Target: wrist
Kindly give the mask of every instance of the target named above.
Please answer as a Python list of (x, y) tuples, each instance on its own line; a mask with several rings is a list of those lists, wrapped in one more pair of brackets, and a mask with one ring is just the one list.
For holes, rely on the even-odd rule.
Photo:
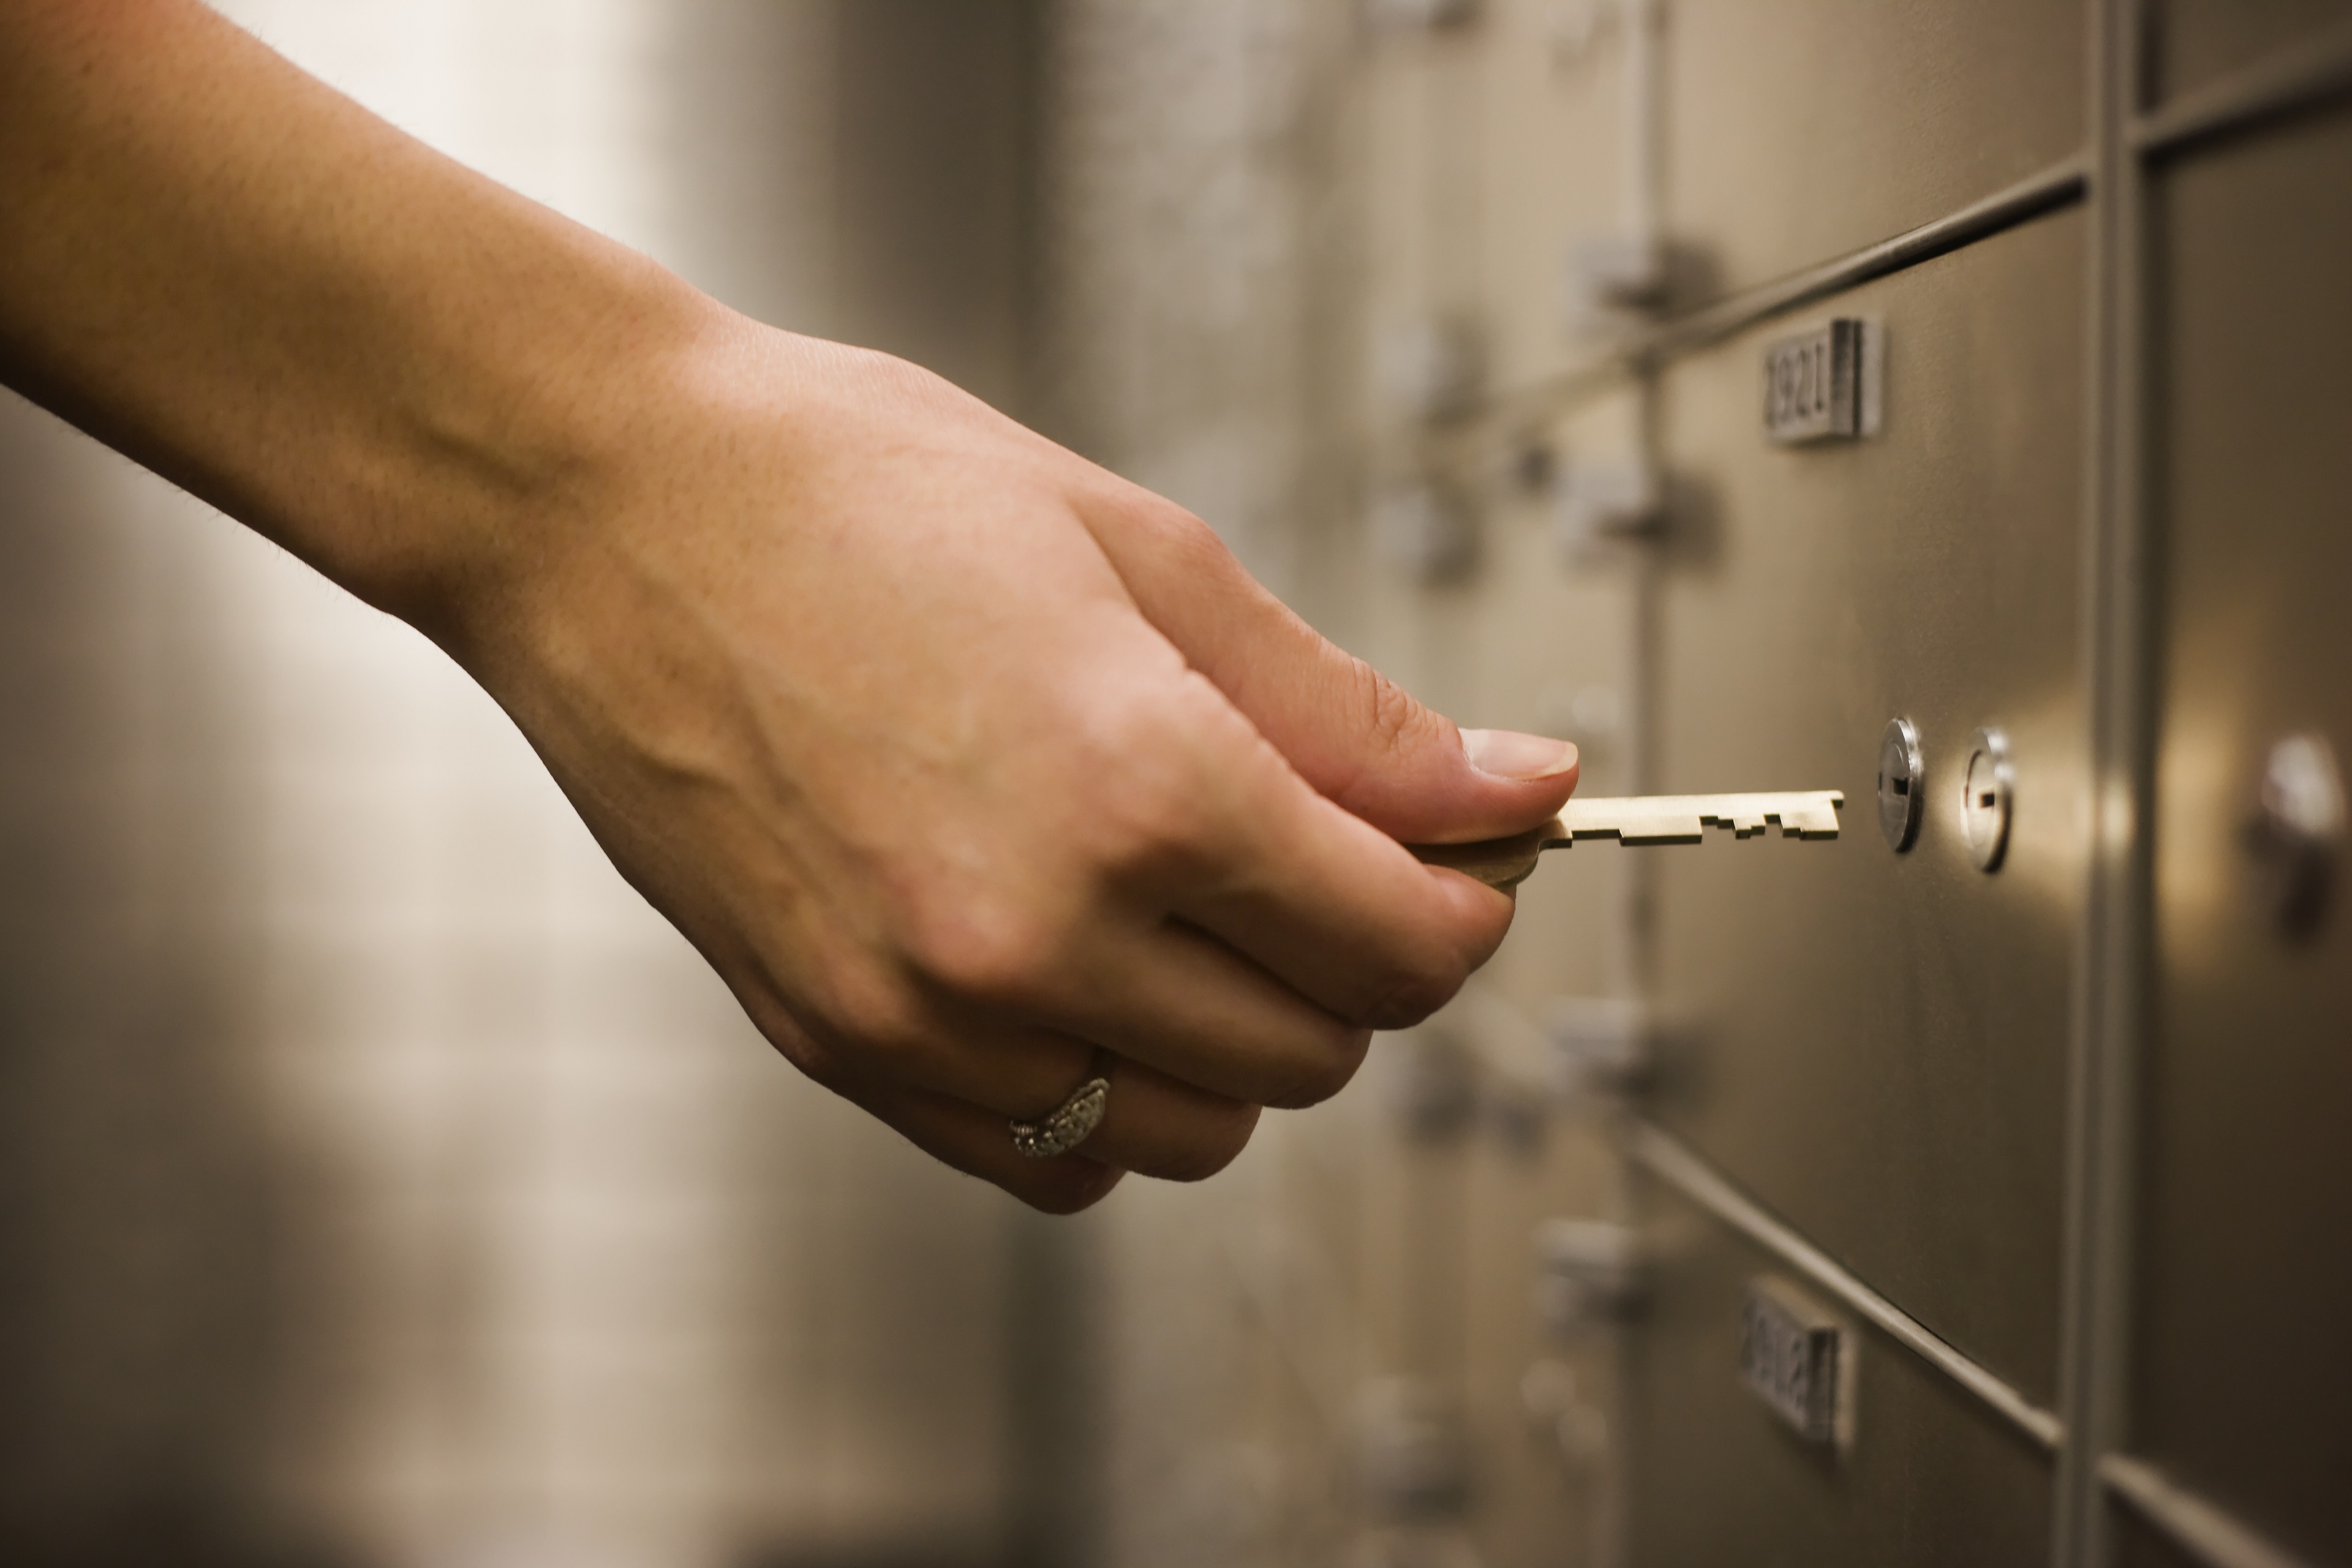
[(353, 505), (301, 552), (353, 593), (411, 623), (470, 665), (472, 652), (520, 613), (541, 582), (588, 550), (604, 521), (625, 510), (625, 493), (642, 487), (641, 462), (657, 430), (688, 405), (709, 346), (741, 330), (741, 323), (712, 300), (635, 254), (583, 235), (561, 287), (540, 292), (527, 309), (494, 324), (456, 320), (417, 335), (424, 352), (383, 386), (379, 422), (383, 450), (352, 467)]

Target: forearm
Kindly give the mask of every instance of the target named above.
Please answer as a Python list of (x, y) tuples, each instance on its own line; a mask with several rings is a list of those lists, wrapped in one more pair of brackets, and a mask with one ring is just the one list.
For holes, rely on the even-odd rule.
[(359, 594), (444, 636), (460, 600), (495, 590), (537, 554), (639, 418), (636, 408), (701, 334), (728, 330), (724, 313), (657, 267), (435, 153), (312, 79), (193, 0), (0, 0), (0, 378), (259, 530)]

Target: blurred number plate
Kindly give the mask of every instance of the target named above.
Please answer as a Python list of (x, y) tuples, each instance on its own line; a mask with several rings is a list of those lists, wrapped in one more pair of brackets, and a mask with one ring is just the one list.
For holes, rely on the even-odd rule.
[(1750, 1280), (1743, 1312), (1740, 1352), (1742, 1378), (1750, 1389), (1806, 1441), (1827, 1444), (1840, 1438), (1843, 1335), (1840, 1323), (1786, 1282), (1767, 1277)]
[(1865, 324), (1859, 320), (1840, 319), (1802, 335), (1781, 340), (1768, 346), (1765, 358), (1764, 421), (1767, 437), (1775, 443), (1792, 444), (1854, 437), (1864, 433)]

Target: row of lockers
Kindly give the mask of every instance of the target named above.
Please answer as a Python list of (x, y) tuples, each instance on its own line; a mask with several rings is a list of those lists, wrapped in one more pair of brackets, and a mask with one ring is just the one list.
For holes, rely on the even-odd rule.
[[(1594, 1120), (1556, 1117), (1545, 1159), (1466, 1155), (1472, 1197), (1399, 1237), (1460, 1293), (1460, 1365), (1390, 1335), (1391, 1360), (1462, 1395), (1485, 1491), (1465, 1486), (1465, 1527), (1498, 1561), (1594, 1548), (1578, 1514), (1612, 1511), (1499, 1441), (1533, 1396), (1528, 1373), (1573, 1367), (1610, 1433), (1613, 1514), (1596, 1533), (1635, 1563), (2074, 1561), (2059, 1547), (2063, 1416), (2082, 1407), (2070, 1379), (2120, 1345), (2125, 1415), (2104, 1469), (2127, 1560), (2352, 1555), (2351, 1173), (2335, 1131), (2352, 1114), (2352, 951), (2325, 885), (2343, 826), (2352, 650), (2335, 605), (2352, 575), (2340, 520), (2352, 325), (2352, 115), (2332, 96), (2347, 56), (2342, 6), (2152, 4), (2116, 24), (2072, 5), (1668, 5), (1381, 8), (1396, 23), (1372, 68), (1374, 336), (1433, 321), (1468, 345), (1373, 385), (1405, 414), (1374, 449), (1375, 490), (1437, 478), (1470, 517), (1444, 549), (1372, 535), (1385, 575), (1335, 563), (1328, 621), (1467, 720), (1567, 727), (1588, 744), (1588, 791), (1839, 788), (1845, 831), (1833, 842), (1577, 850), (1524, 891), (1520, 926), (1489, 978), (1523, 1021), (1566, 997), (1634, 997), (1646, 1058), (1632, 1092)], [(2123, 1097), (2130, 1257), (2122, 1310), (2065, 1350), (2095, 1240), (2069, 1227), (2081, 1180), (2085, 994), (2111, 951), (2086, 944), (2095, 823), (2146, 835), (2146, 1022), (2102, 1094)], [(2095, 664), (2118, 583), (2147, 584), (2153, 625), (2131, 687), (2150, 702), (2152, 816), (2095, 812)], [(1811, 1443), (1758, 1394), (1755, 1290), (1793, 1289), (1845, 1345), (1846, 1405)], [(1629, 1223), (1643, 1286), (1544, 1340), (1527, 1279), (1541, 1270), (1529, 1209)], [(1774, 440), (1765, 388), (1775, 346), (1854, 322), (1872, 427), (1855, 440)], [(2145, 210), (2105, 237), (2093, 83), (2119, 72), (2116, 116), (2140, 115)], [(2118, 417), (2138, 434), (2120, 527), (2149, 542), (2137, 575), (2103, 557), (2101, 459)], [(1768, 1246), (1638, 1156), (1643, 1142), (1711, 1173), (1790, 1245)], [(1580, 321), (1627, 222), (1654, 218), (1659, 275)], [(1890, 721), (1907, 721), (1918, 826), (1900, 848), (1879, 829)], [(1618, 374), (1571, 373), (1609, 354), (1595, 324), (1663, 347)], [(1437, 1030), (1507, 1056), (1475, 1007)], [(1862, 253), (1923, 224), (1946, 232), (1874, 263)], [(1595, 491), (1635, 498), (1591, 537)], [(1656, 76), (1620, 68), (1646, 27)], [(1593, 1148), (1631, 1153), (1622, 1180), (1598, 1173)]]

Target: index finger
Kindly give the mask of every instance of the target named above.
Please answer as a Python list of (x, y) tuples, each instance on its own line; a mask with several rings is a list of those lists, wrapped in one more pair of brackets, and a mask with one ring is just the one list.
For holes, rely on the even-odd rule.
[(1315, 1003), (1349, 1022), (1381, 1029), (1410, 1025), (1443, 1005), (1502, 941), (1514, 910), (1513, 898), (1454, 870), (1423, 864), (1392, 838), (1315, 792), (1238, 714), (1232, 715), (1244, 735), (1227, 734), (1226, 753), (1199, 806), (1196, 855), (1159, 889), (1171, 913), (1215, 935)]

